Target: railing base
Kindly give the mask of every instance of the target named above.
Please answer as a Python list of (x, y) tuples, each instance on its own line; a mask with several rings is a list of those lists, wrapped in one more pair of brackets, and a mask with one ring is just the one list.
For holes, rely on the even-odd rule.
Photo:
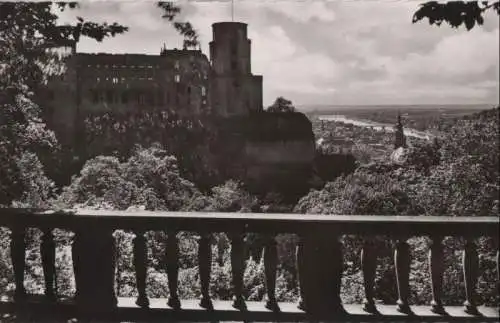
[(465, 313), (462, 306), (453, 306), (445, 307), (447, 315), (443, 316), (433, 313), (430, 306), (411, 306), (414, 315), (410, 316), (397, 312), (397, 305), (377, 305), (377, 309), (381, 313), (376, 315), (365, 312), (362, 304), (344, 305), (347, 314), (339, 316), (332, 313), (326, 314), (321, 317), (315, 317), (305, 313), (299, 309), (295, 303), (279, 303), (281, 311), (277, 313), (265, 308), (265, 302), (247, 302), (247, 310), (243, 312), (232, 308), (232, 301), (213, 301), (213, 310), (203, 309), (199, 304), (199, 300), (181, 300), (182, 310), (175, 310), (168, 307), (166, 299), (150, 299), (150, 308), (141, 308), (135, 304), (136, 298), (118, 298), (118, 307), (106, 313), (100, 313), (98, 317), (92, 316), (98, 314), (81, 313), (71, 300), (63, 300), (58, 303), (45, 303), (40, 296), (30, 296), (26, 303), (17, 304), (10, 300), (0, 300), (0, 319), (6, 315), (15, 316), (18, 321), (51, 319), (53, 321), (58, 319), (67, 320), (72, 318), (87, 317), (108, 321), (156, 321), (160, 322), (171, 321), (268, 321), (309, 321), (313, 319), (321, 319), (340, 322), (345, 321), (413, 321), (438, 321), (455, 322), (459, 321), (468, 322), (472, 321), (481, 322), (499, 322), (498, 308), (486, 307), (478, 307), (481, 316), (474, 316)]

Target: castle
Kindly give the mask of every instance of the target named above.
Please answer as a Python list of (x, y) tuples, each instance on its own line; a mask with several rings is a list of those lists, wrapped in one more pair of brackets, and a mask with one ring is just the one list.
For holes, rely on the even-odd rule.
[(118, 113), (132, 109), (164, 109), (181, 115), (195, 117), (203, 115), (216, 116), (220, 121), (220, 131), (227, 140), (224, 145), (230, 147), (226, 153), (239, 156), (231, 163), (246, 177), (258, 182), (263, 178), (275, 178), (269, 175), (283, 174), (282, 178), (303, 178), (292, 175), (299, 172), (308, 178), (315, 154), (315, 143), (311, 122), (302, 113), (268, 113), (263, 110), (262, 76), (251, 74), (251, 41), (247, 36), (247, 25), (239, 22), (220, 22), (212, 25), (213, 39), (210, 43), (210, 60), (199, 50), (174, 50), (161, 49), (159, 55), (113, 54), (102, 53), (94, 54), (77, 53), (75, 44), (70, 45), (66, 71), (61, 77), (51, 80), (47, 87), (48, 120), (61, 139), (71, 145), (77, 134), (77, 124), (90, 114), (107, 112)]
[(172, 110), (179, 114), (192, 116), (204, 113), (211, 113), (223, 117), (239, 116), (262, 111), (262, 76), (251, 74), (251, 41), (247, 37), (247, 24), (235, 22), (221, 22), (213, 24), (213, 39), (210, 43), (210, 60), (199, 50), (168, 50), (164, 47), (158, 55), (124, 54), (99, 53), (95, 54), (76, 53), (76, 44), (70, 44), (72, 53), (67, 59), (67, 70), (60, 78), (49, 80), (47, 98), (50, 118), (54, 123), (54, 128), (65, 133), (64, 139), (73, 137), (74, 121), (93, 113), (106, 111), (116, 113), (133, 109), (158, 108)]

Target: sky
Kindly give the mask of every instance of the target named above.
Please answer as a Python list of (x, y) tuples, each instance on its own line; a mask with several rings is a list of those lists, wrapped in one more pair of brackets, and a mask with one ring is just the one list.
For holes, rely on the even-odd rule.
[[(418, 7), (420, 1), (402, 0), (234, 0), (234, 21), (248, 23), (248, 36), (252, 42), (252, 74), (263, 75), (264, 106), (269, 106), (279, 95), (289, 99), (297, 106), (322, 105), (464, 104), (488, 103), (499, 104), (499, 17), (492, 13), (486, 16), (485, 24), (470, 31), (464, 28), (454, 29), (446, 25), (438, 27), (422, 23), (412, 24), (412, 14)], [(126, 34), (105, 40), (101, 43), (88, 39), (81, 40), (77, 47), (78, 52), (140, 53), (157, 55), (164, 43), (169, 48), (182, 48), (182, 39), (167, 20), (161, 18), (162, 13), (152, 1), (83, 1), (79, 10), (61, 14), (61, 22), (73, 21), (77, 15), (98, 22), (117, 22), (130, 27)], [(191, 22), (200, 36), (202, 51), (209, 56), (208, 45), (212, 37), (211, 25), (216, 22), (231, 21), (231, 1), (176, 1), (182, 10), (178, 20)]]

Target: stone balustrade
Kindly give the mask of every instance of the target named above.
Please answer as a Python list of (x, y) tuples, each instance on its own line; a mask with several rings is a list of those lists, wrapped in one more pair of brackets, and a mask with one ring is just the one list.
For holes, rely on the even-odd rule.
[[(241, 320), (248, 321), (292, 321), (313, 320), (366, 321), (377, 320), (453, 321), (458, 320), (499, 321), (498, 308), (476, 306), (476, 289), (479, 273), (479, 258), (475, 240), (479, 237), (491, 237), (496, 241), (498, 285), (498, 243), (499, 217), (354, 216), (281, 214), (209, 213), (93, 211), (60, 212), (19, 209), (0, 209), (0, 227), (9, 227), (11, 234), (11, 252), (16, 288), (14, 298), (0, 300), (0, 315), (25, 315), (29, 313), (36, 318), (44, 316), (86, 317), (94, 319), (117, 320), (164, 321), (168, 320), (201, 321)], [(276, 299), (276, 272), (278, 264), (277, 246), (275, 236), (281, 233), (295, 233), (300, 239), (297, 248), (297, 265), (301, 298), (297, 304), (279, 303)], [(351, 233), (364, 239), (361, 258), (365, 299), (364, 304), (342, 304), (340, 295), (344, 252), (339, 236)], [(466, 241), (463, 251), (464, 307), (443, 307), (442, 298), (444, 264), (443, 241), (444, 236), (462, 237)], [(265, 235), (264, 259), (266, 288), (266, 300), (262, 302), (247, 302), (244, 297), (243, 275), (245, 267), (244, 233), (255, 232)], [(178, 294), (179, 251), (177, 234), (181, 231), (197, 232), (200, 236), (198, 253), (201, 300), (180, 300)], [(428, 236), (432, 242), (429, 250), (432, 302), (426, 306), (409, 304), (411, 249), (407, 239), (417, 236)], [(166, 251), (166, 269), (170, 294), (166, 300), (148, 298), (146, 293), (147, 269), (146, 231), (163, 231), (167, 232)], [(211, 233), (224, 232), (230, 237), (233, 301), (227, 302), (212, 299), (209, 289), (212, 258)], [(394, 260), (398, 299), (395, 305), (379, 305), (374, 300), (374, 286), (377, 263), (377, 249), (373, 241), (373, 236), (386, 236), (394, 241)], [(57, 228), (74, 232), (72, 253), (76, 292), (74, 299), (62, 300), (55, 289), (55, 245), (53, 231)], [(116, 297), (115, 280), (117, 249), (114, 230), (134, 231), (133, 257), (138, 295), (136, 299)], [(39, 228), (43, 233), (40, 248), (45, 284), (45, 293), (42, 299), (25, 294), (24, 282), (26, 249), (25, 236), (27, 228)]]

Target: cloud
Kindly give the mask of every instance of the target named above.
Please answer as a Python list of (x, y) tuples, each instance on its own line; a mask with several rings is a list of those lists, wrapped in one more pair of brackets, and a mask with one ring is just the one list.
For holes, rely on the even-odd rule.
[[(252, 71), (264, 77), (264, 105), (271, 104), (277, 96), (284, 96), (299, 104), (370, 104), (476, 102), (498, 101), (499, 73), (499, 42), (498, 15), (488, 15), (484, 27), (479, 27), (470, 32), (445, 25), (436, 28), (425, 23), (411, 24), (411, 17), (419, 3), (411, 1), (320, 1), (234, 0), (234, 20), (248, 23), (248, 33), (252, 43)], [(116, 21), (129, 26), (130, 30), (127, 34), (99, 43), (89, 40), (82, 41), (77, 48), (80, 52), (125, 52), (157, 54), (164, 41), (169, 48), (182, 47), (182, 40), (168, 22), (161, 18), (161, 13), (151, 1), (103, 1), (99, 2), (85, 2), (78, 14), (99, 21)], [(199, 33), (203, 51), (208, 55), (208, 44), (212, 39), (211, 25), (218, 21), (231, 21), (231, 3), (227, 1), (179, 1), (183, 11), (180, 18), (191, 22)], [(65, 18), (75, 17), (64, 13)]]

